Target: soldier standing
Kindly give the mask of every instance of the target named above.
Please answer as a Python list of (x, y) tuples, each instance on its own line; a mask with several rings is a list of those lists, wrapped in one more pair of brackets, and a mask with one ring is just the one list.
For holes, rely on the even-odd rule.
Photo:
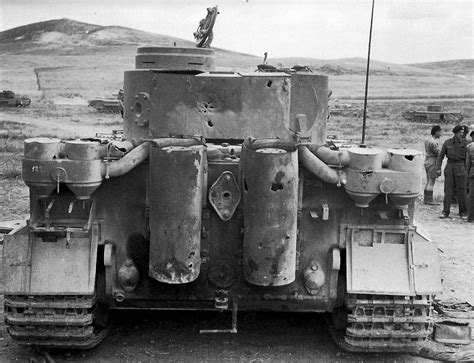
[[(453, 183), (453, 188), (452, 195), (451, 204), (457, 204), (458, 202), (455, 183)], [(461, 126), (463, 129), (462, 140), (466, 140), (467, 135), (469, 131), (469, 127), (466, 125), (461, 125)], [(466, 188), (467, 192), (466, 193), (468, 192), (468, 182), (466, 178)], [(469, 143), (468, 141), (467, 143)]]
[(463, 134), (462, 138), (465, 140), (467, 139), (467, 135), (469, 132), (469, 127), (466, 125), (461, 126), (463, 127)]
[(452, 130), (454, 136), (444, 142), (439, 156), (437, 160), (437, 172), (438, 176), (441, 175), (441, 168), (444, 157), (447, 156), (447, 163), (444, 172), (445, 179), (444, 186), (444, 202), (442, 214), (439, 218), (447, 218), (450, 213), (450, 206), (453, 193), (453, 185), (455, 185), (459, 209), (460, 218), (467, 219), (466, 196), (465, 182), (466, 176), (466, 167), (465, 169), (467, 141), (462, 138), (463, 134), (463, 126), (457, 125)]
[(425, 160), (424, 164), (425, 168), (427, 181), (424, 190), (424, 204), (436, 205), (433, 200), (433, 190), (436, 179), (438, 176), (436, 166), (437, 159), (440, 153), (439, 139), (441, 135), (442, 131), (440, 125), (434, 125), (431, 130), (431, 136), (425, 140)]
[(469, 189), (468, 210), (468, 214), (467, 221), (473, 223), (474, 223), (474, 130), (470, 134), (472, 142), (468, 144), (467, 148), (466, 159), (466, 167), (467, 175), (469, 179)]

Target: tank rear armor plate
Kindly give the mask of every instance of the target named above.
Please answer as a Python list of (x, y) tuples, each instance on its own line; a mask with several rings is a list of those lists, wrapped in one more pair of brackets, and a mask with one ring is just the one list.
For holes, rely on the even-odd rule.
[(94, 347), (103, 340), (109, 331), (105, 328), (100, 327), (97, 320), (99, 306), (94, 296), (45, 296), (23, 295), (6, 295), (5, 300), (5, 319), (10, 335), (19, 345), (36, 346), (47, 348), (72, 349), (88, 349)]

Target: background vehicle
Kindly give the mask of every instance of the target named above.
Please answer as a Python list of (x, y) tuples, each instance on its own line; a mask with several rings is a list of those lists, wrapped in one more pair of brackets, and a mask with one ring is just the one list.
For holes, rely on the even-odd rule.
[(426, 110), (411, 110), (403, 112), (402, 116), (408, 121), (421, 122), (427, 122), (460, 123), (464, 118), (463, 113), (459, 111), (444, 111), (442, 105), (428, 105)]
[(30, 105), (31, 103), (31, 99), (26, 96), (22, 96), (14, 95), (16, 94), (12, 91), (7, 90), (6, 92), (5, 90), (0, 93), (0, 107), (26, 107)]
[(116, 97), (106, 98), (96, 98), (89, 101), (88, 106), (91, 107), (95, 108), (97, 111), (105, 113), (121, 113), (123, 112), (122, 107), (122, 102), (119, 97), (120, 97), (120, 93)]

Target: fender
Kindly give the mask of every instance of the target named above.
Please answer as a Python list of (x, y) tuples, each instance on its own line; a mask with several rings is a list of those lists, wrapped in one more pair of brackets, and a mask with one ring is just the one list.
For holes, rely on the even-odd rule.
[(4, 240), (2, 266), (5, 285), (3, 292), (7, 295), (19, 294), (90, 295), (94, 294), (97, 256), (97, 248), (99, 241), (99, 227), (97, 222), (92, 222), (89, 229), (67, 228), (62, 232), (41, 233), (37, 232), (32, 228), (26, 227), (5, 236)]
[(418, 295), (431, 295), (441, 292), (440, 268), (437, 253), (437, 244), (428, 239), (422, 232), (417, 231), (417, 227), (357, 225), (358, 226), (344, 225), (341, 231), (346, 236), (347, 276), (347, 292), (354, 294), (381, 294), (413, 296)]

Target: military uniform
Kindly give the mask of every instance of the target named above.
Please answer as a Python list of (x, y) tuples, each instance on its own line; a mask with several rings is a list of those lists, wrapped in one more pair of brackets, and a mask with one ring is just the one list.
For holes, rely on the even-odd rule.
[(467, 142), (466, 140), (454, 137), (445, 141), (441, 149), (440, 154), (437, 160), (437, 170), (441, 170), (441, 166), (444, 158), (446, 156), (448, 160), (444, 172), (445, 179), (444, 190), (443, 215), (448, 216), (450, 213), (450, 207), (454, 186), (456, 186), (456, 192), (459, 205), (459, 213), (462, 217), (467, 214), (466, 201), (466, 173), (465, 162), (466, 158)]
[(437, 159), (440, 153), (440, 146), (437, 139), (432, 136), (425, 140), (425, 160), (424, 164), (427, 176), (433, 179), (437, 179), (437, 172), (436, 165)]
[(433, 189), (435, 180), (438, 176), (436, 167), (437, 159), (440, 153), (441, 148), (439, 144), (439, 138), (435, 138), (433, 135), (426, 139), (424, 144), (425, 148), (425, 158), (424, 165), (426, 173), (427, 181), (424, 191), (424, 204), (436, 205), (433, 199)]
[(467, 176), (469, 179), (469, 190), (468, 211), (468, 222), (474, 222), (474, 142), (471, 142), (467, 147), (466, 160), (466, 164)]

